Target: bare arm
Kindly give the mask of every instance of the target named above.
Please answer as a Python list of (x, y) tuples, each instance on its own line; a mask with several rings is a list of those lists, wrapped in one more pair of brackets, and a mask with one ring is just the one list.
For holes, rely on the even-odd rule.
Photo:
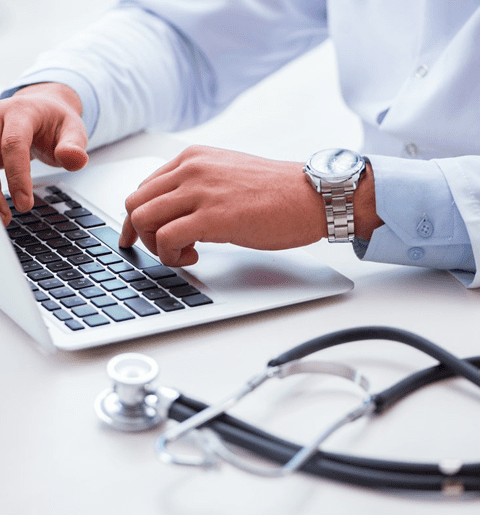
[[(194, 247), (196, 241), (215, 242), (227, 242), (256, 249), (275, 250), (303, 246), (319, 240), (327, 235), (325, 210), (322, 198), (306, 180), (302, 164), (271, 160), (236, 152), (206, 147), (191, 147), (155, 172), (126, 201), (128, 215), (119, 244), (125, 247), (132, 246), (138, 235), (148, 248), (159, 256), (163, 263), (172, 266), (184, 266), (194, 264), (199, 257)], [(354, 199), (356, 230), (358, 236), (367, 240), (382, 221), (376, 216), (372, 169), (369, 168), (356, 191)]]

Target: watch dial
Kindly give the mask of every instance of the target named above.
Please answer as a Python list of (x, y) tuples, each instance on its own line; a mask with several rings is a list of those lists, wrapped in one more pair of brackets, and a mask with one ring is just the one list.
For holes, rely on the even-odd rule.
[(360, 155), (349, 150), (341, 149), (331, 149), (321, 151), (312, 156), (310, 163), (311, 167), (323, 178), (329, 182), (340, 182), (347, 179), (356, 173), (363, 165), (363, 161)]

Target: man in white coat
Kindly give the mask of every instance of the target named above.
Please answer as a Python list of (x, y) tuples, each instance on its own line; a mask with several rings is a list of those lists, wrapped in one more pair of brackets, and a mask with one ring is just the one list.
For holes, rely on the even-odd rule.
[[(37, 63), (4, 92), (0, 104), (1, 158), (16, 209), (29, 210), (33, 203), (29, 167), (30, 156), (75, 171), (87, 164), (87, 151), (151, 126), (171, 132), (202, 122), (224, 109), (236, 96), (288, 62), (331, 37), (335, 46), (344, 101), (363, 119), (365, 138), (364, 157), (345, 149), (330, 151), (322, 149), (305, 164), (276, 161), (224, 150), (193, 146), (153, 174), (126, 200), (128, 215), (119, 243), (129, 247), (138, 236), (168, 265), (190, 265), (199, 259), (194, 247), (196, 241), (230, 242), (254, 248), (277, 249), (305, 245), (326, 237), (333, 242), (350, 242), (361, 259), (452, 270), (468, 288), (480, 286), (476, 263), (480, 256), (480, 7), (478, 1), (416, 0), (393, 1), (317, 0), (122, 0), (92, 27), (39, 58)], [(4, 224), (11, 220), (7, 202), (1, 197), (0, 210)]]

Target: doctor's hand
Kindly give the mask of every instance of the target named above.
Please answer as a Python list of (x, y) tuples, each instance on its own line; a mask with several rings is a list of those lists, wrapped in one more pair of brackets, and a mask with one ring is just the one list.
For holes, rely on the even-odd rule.
[[(4, 168), (10, 192), (16, 209), (23, 212), (33, 208), (33, 196), (30, 172), (30, 159), (37, 158), (51, 166), (63, 167), (71, 172), (83, 168), (89, 159), (86, 152), (87, 138), (86, 132), (81, 116), (82, 107), (80, 100), (74, 91), (66, 86), (54, 83), (43, 83), (26, 87), (16, 92), (12, 97), (0, 101), (0, 167)], [(11, 214), (4, 196), (0, 192), (0, 214), (5, 225), (11, 221)]]
[(144, 181), (126, 201), (127, 216), (119, 243), (122, 248), (132, 246), (138, 235), (149, 250), (157, 255), (166, 266), (184, 266), (194, 264), (199, 258), (194, 246), (197, 241), (206, 242), (231, 243), (255, 249), (276, 250), (301, 246), (315, 242), (326, 235), (326, 225), (323, 201), (307, 181), (300, 163), (276, 161), (237, 152), (207, 147), (194, 146), (187, 149), (176, 158), (159, 169)]

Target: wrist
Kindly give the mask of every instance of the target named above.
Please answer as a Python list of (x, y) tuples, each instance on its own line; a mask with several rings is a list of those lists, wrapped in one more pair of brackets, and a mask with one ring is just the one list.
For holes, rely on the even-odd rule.
[(362, 175), (354, 194), (353, 200), (354, 210), (354, 216), (355, 236), (363, 240), (369, 241), (375, 229), (379, 227), (384, 223), (376, 212), (375, 187), (373, 170), (371, 164), (367, 162), (365, 171)]
[(36, 95), (49, 98), (62, 103), (74, 111), (78, 116), (82, 116), (82, 104), (80, 98), (72, 88), (63, 84), (51, 82), (53, 83), (39, 83), (26, 86), (15, 92), (14, 96)]

